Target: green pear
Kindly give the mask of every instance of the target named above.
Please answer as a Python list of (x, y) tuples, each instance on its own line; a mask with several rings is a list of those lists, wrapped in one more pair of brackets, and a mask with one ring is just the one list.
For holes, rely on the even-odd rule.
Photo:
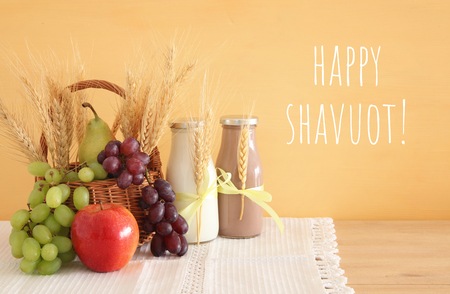
[(85, 102), (81, 105), (84, 107), (89, 107), (94, 114), (95, 118), (91, 119), (88, 123), (86, 127), (86, 131), (83, 139), (79, 147), (78, 155), (80, 163), (87, 162), (85, 163), (97, 162), (97, 157), (99, 153), (103, 150), (109, 141), (116, 140), (110, 129), (108, 125), (99, 117), (94, 109), (90, 103)]

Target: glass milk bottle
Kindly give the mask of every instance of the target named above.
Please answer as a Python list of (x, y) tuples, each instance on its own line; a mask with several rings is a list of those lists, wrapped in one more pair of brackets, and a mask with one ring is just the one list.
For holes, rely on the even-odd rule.
[[(191, 121), (188, 119), (184, 119), (171, 123), (171, 129), (172, 137), (170, 154), (167, 165), (166, 179), (172, 186), (175, 193), (190, 193), (197, 194), (197, 188), (194, 177), (193, 159), (192, 152), (193, 148), (190, 143), (189, 137), (188, 124), (193, 128), (197, 125), (197, 121)], [(214, 189), (206, 198), (201, 207), (193, 216), (189, 226), (189, 230), (185, 236), (188, 243), (197, 243), (197, 234), (198, 228), (200, 229), (199, 242), (207, 242), (215, 239), (218, 235), (219, 226), (218, 213), (218, 208), (217, 189)], [(207, 169), (209, 181), (208, 188), (216, 184), (216, 170), (211, 157)], [(180, 201), (178, 195), (174, 203), (179, 212), (193, 202), (193, 199), (188, 201)], [(197, 214), (199, 214), (200, 222), (197, 222)]]
[[(235, 185), (237, 189), (242, 189), (242, 181), (239, 176), (239, 170), (238, 155), (241, 131), (244, 126), (248, 126), (248, 155), (247, 174), (245, 184), (245, 189), (263, 189), (263, 176), (262, 163), (256, 143), (256, 136), (255, 132), (258, 121), (257, 117), (249, 117), (234, 115), (230, 115), (221, 117), (220, 122), (222, 125), (222, 138), (221, 145), (216, 164), (217, 167), (232, 175), (231, 181)], [(244, 204), (241, 218), (242, 201), (241, 194), (233, 194), (233, 195), (218, 193), (219, 207), (219, 235), (223, 237), (236, 238), (250, 238), (261, 234), (263, 223), (263, 209), (244, 195)]]

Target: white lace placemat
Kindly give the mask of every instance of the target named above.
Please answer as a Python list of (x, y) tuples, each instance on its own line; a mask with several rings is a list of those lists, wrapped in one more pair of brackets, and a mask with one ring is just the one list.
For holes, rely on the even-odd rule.
[(187, 254), (181, 258), (171, 255), (155, 258), (150, 253), (150, 245), (146, 244), (138, 249), (131, 262), (122, 270), (110, 273), (95, 273), (86, 268), (77, 260), (65, 265), (53, 276), (25, 275), (19, 269), (19, 261), (11, 256), (8, 241), (10, 230), (9, 222), (0, 222), (0, 293), (180, 293), (184, 294), (207, 293), (271, 293), (309, 293), (313, 294), (354, 293), (353, 289), (346, 286), (346, 280), (339, 266), (333, 221), (329, 218), (302, 219), (298, 218), (282, 218), (286, 231), (281, 235), (272, 219), (265, 217), (263, 233), (259, 237), (242, 240), (219, 238), (210, 243), (190, 246)]

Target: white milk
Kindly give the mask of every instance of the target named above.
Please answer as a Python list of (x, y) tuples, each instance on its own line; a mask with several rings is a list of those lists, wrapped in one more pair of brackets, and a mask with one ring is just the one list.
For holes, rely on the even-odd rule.
[[(171, 126), (172, 135), (171, 150), (167, 166), (166, 179), (171, 185), (173, 189), (176, 193), (192, 193), (196, 194), (197, 190), (194, 177), (192, 156), (188, 132), (186, 128), (186, 123), (182, 122), (174, 122)], [(213, 240), (218, 236), (219, 224), (217, 190), (215, 190), (207, 196), (202, 205), (201, 209), (197, 210), (189, 224), (189, 230), (185, 236), (188, 243), (197, 243), (197, 214), (199, 214), (201, 227), (199, 242), (207, 242)], [(208, 188), (215, 184), (215, 180), (217, 176), (214, 164), (212, 158), (210, 158), (208, 168), (209, 179)], [(179, 212), (193, 202), (191, 201), (179, 201), (178, 196), (174, 203)]]

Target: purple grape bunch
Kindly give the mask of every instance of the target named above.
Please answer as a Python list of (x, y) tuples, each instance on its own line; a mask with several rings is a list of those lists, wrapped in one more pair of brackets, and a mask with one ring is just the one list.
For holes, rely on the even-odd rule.
[(164, 255), (167, 251), (182, 257), (188, 250), (188, 244), (184, 235), (188, 230), (188, 225), (185, 219), (178, 213), (177, 209), (173, 203), (175, 199), (175, 193), (172, 189), (170, 183), (162, 179), (157, 179), (153, 186), (147, 186), (142, 189), (142, 197), (139, 202), (141, 208), (147, 211), (143, 226), (144, 231), (149, 234), (154, 233), (151, 243), (151, 251), (154, 256), (158, 257)]
[(140, 151), (140, 144), (134, 137), (130, 137), (121, 142), (117, 140), (108, 142), (103, 151), (100, 152), (97, 157), (97, 161), (102, 165), (104, 170), (109, 173), (112, 177), (116, 178), (118, 187), (122, 189), (127, 189), (131, 184), (138, 185), (142, 184), (144, 182), (145, 178), (146, 167), (150, 161), (150, 157), (145, 153)]
[[(143, 225), (144, 231), (149, 234), (153, 234), (151, 242), (151, 251), (154, 256), (158, 257), (164, 255), (167, 251), (182, 257), (188, 251), (188, 244), (184, 235), (188, 230), (188, 225), (186, 221), (178, 212), (173, 202), (176, 196), (169, 182), (162, 179), (157, 179), (154, 183), (144, 187), (141, 192), (141, 197), (139, 200), (139, 205), (146, 213)], [(140, 151), (140, 144), (134, 137), (130, 137), (121, 142), (117, 140), (108, 142), (103, 151), (98, 154), (97, 160), (103, 167), (103, 169), (116, 179), (118, 187), (122, 189), (126, 189), (132, 184), (137, 185), (141, 185), (145, 179), (146, 167), (150, 161), (148, 154)]]

